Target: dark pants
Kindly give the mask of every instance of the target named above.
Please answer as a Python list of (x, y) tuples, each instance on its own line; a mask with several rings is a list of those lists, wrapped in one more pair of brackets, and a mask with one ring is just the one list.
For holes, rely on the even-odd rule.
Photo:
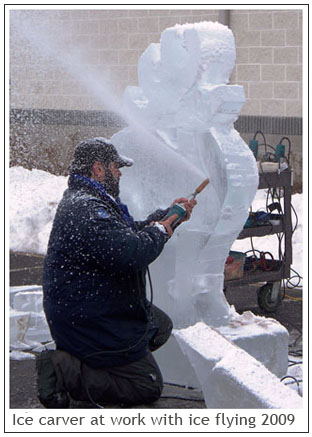
[(154, 305), (152, 305), (151, 312), (153, 317), (156, 321), (159, 328), (156, 334), (151, 340), (149, 345), (152, 352), (156, 350), (166, 343), (169, 338), (173, 328), (172, 322), (168, 315)]
[[(57, 375), (58, 387), (62, 387), (65, 392), (69, 393), (70, 397), (77, 401), (85, 401), (105, 405), (114, 405), (127, 406), (143, 404), (147, 404), (155, 401), (160, 397), (163, 386), (163, 379), (159, 368), (151, 352), (141, 359), (133, 363), (121, 366), (109, 367), (94, 369), (82, 363), (76, 358), (64, 351), (56, 350), (51, 355), (52, 362)], [(154, 351), (161, 347), (168, 339), (172, 330), (172, 323), (169, 317), (162, 311), (153, 304), (152, 309), (153, 318), (156, 319), (159, 329), (155, 336), (150, 340), (150, 350)]]

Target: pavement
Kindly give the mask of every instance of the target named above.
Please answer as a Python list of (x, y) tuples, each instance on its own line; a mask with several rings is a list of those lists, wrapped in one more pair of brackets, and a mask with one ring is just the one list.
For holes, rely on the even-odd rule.
[[(241, 287), (231, 288), (226, 291), (226, 297), (230, 305), (234, 305), (237, 312), (252, 311), (254, 314), (273, 318), (277, 320), (288, 329), (290, 335), (289, 352), (295, 356), (302, 356), (302, 288), (286, 289), (284, 298), (274, 313), (266, 313), (257, 306), (257, 286), (246, 286)], [(37, 399), (35, 360), (26, 360), (19, 361), (10, 360), (10, 408), (25, 409), (37, 409), (44, 408)], [(142, 405), (135, 408), (174, 409), (194, 409), (205, 408), (203, 396), (200, 390), (165, 383), (161, 398), (152, 405)], [(20, 254), (11, 254), (10, 271), (10, 282), (11, 286), (40, 284), (43, 264), (43, 257)], [(91, 408), (85, 404), (71, 404), (71, 408)]]

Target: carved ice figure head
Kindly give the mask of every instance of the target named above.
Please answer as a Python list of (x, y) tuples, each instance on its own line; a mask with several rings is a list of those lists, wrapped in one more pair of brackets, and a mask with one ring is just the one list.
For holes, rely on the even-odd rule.
[(141, 56), (138, 67), (139, 87), (127, 87), (124, 98), (129, 111), (145, 126), (141, 133), (129, 126), (112, 137), (112, 141), (121, 152), (135, 159), (133, 170), (125, 172), (121, 181), (121, 191), (133, 214), (141, 216), (159, 206), (168, 206), (174, 198), (187, 195), (208, 176), (211, 182), (198, 200), (198, 204), (190, 221), (179, 227), (161, 255), (152, 267), (156, 302), (169, 312), (174, 321), (176, 327), (187, 326), (202, 320), (211, 325), (218, 326), (227, 322), (232, 314), (223, 293), (223, 277), (224, 263), (231, 246), (244, 224), (258, 184), (258, 173), (253, 155), (233, 126), (245, 98), (243, 88), (236, 85), (227, 85), (235, 60), (235, 48), (233, 34), (227, 27), (217, 23), (204, 22), (195, 24), (177, 25), (164, 31), (158, 44), (151, 44)]
[[(193, 24), (177, 25), (162, 32), (159, 44), (151, 44), (142, 55), (139, 61), (138, 72), (139, 85), (143, 92), (154, 105), (159, 108), (163, 104), (168, 105), (168, 99), (172, 105), (177, 105), (182, 95), (194, 85), (227, 83), (235, 62), (235, 48), (233, 34), (229, 29), (219, 23), (207, 22)], [(165, 111), (169, 110), (166, 105)]]
[(199, 129), (204, 131), (218, 123), (224, 124), (234, 122), (245, 100), (244, 92), (241, 86), (226, 86), (235, 63), (236, 52), (233, 34), (227, 27), (215, 22), (202, 22), (193, 24), (177, 25), (162, 32), (160, 42), (149, 45), (140, 58), (138, 66), (138, 75), (139, 87), (127, 87), (124, 97), (125, 104), (130, 111), (140, 115), (143, 123), (147, 125), (157, 123), (158, 127), (165, 128), (176, 128), (181, 126), (192, 130)]

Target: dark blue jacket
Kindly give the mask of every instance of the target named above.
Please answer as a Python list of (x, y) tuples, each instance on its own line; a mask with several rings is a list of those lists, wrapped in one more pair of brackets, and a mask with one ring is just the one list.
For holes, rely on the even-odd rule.
[(56, 213), (48, 245), (43, 278), (44, 308), (51, 333), (58, 347), (70, 353), (93, 367), (124, 365), (142, 358), (148, 351), (148, 342), (158, 329), (155, 322), (149, 319), (149, 303), (146, 297), (145, 275), (147, 266), (159, 256), (167, 239), (167, 235), (155, 226), (149, 226), (150, 220), (160, 219), (166, 211), (159, 211), (144, 222), (133, 222), (125, 206), (109, 198), (100, 184), (78, 175), (71, 175), (69, 179), (69, 188), (65, 191)]

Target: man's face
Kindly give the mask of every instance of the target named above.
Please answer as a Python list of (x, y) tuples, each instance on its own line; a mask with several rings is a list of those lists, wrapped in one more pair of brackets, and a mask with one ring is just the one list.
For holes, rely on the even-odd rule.
[(122, 174), (119, 167), (118, 166), (115, 162), (111, 162), (106, 168), (105, 166), (105, 173), (104, 180), (103, 182), (108, 192), (115, 197), (119, 196), (120, 191), (119, 184), (120, 178)]
[(100, 161), (96, 161), (93, 166), (91, 175), (93, 179), (103, 184), (104, 187), (108, 193), (115, 197), (119, 196), (119, 181), (121, 176), (121, 172), (118, 165), (114, 162), (111, 162), (107, 165), (102, 164)]

